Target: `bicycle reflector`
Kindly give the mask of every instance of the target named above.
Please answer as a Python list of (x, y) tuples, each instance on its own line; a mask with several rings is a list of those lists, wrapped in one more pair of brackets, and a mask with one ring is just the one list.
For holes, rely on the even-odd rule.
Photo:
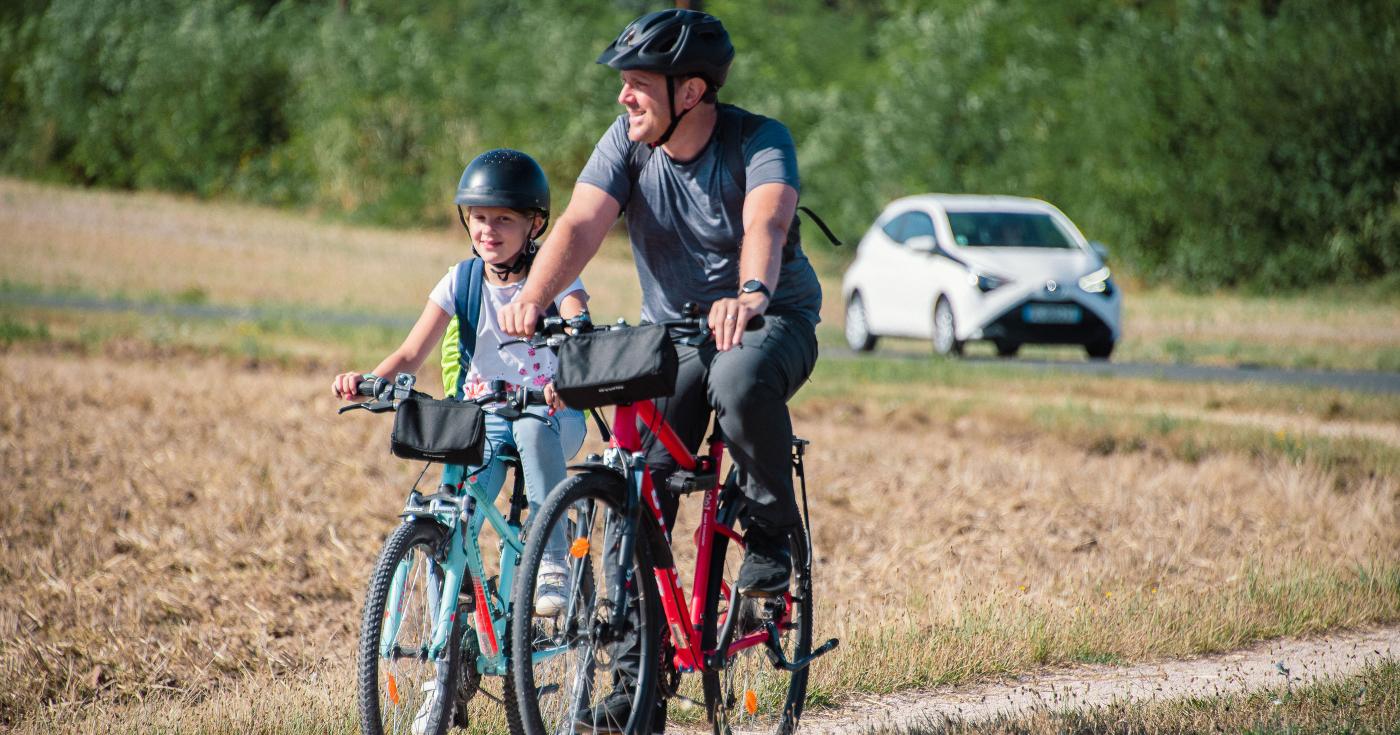
[(745, 690), (744, 699), (744, 705), (746, 710), (750, 716), (756, 715), (757, 709), (757, 699), (755, 691), (751, 689)]
[(386, 673), (388, 695), (391, 701), (396, 705), (400, 704), (400, 699), (395, 678), (392, 673)]
[(569, 552), (572, 557), (577, 559), (581, 559), (589, 553), (590, 547), (589, 538), (581, 537), (574, 540), (571, 545)]

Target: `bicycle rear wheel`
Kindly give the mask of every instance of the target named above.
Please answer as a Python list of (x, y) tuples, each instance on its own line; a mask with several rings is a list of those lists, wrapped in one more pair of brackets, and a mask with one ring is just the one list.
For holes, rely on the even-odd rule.
[[(702, 676), (708, 716), (717, 735), (728, 735), (734, 731), (757, 732), (771, 731), (783, 735), (795, 732), (805, 703), (808, 673), (806, 668), (793, 672), (773, 666), (766, 645), (760, 644), (734, 652), (719, 669), (707, 669)], [(780, 647), (789, 662), (809, 655), (813, 637), (811, 576), (805, 532), (799, 526), (789, 536), (794, 572), (790, 584), (790, 603), (783, 598), (739, 598), (736, 623), (725, 647), (763, 629), (765, 620), (777, 623)], [(742, 547), (730, 548), (730, 539), (717, 533), (711, 548), (710, 571), (701, 636), (703, 650), (717, 649), (743, 556)], [(737, 503), (722, 503), (719, 513), (720, 522), (732, 526)]]
[(436, 614), (442, 594), (443, 574), (440, 558), (448, 530), (434, 521), (406, 521), (389, 536), (376, 565), (363, 610), (358, 658), (358, 691), (361, 731), (365, 735), (442, 735), (449, 728), (461, 670), (461, 625), (455, 625), (441, 653), (431, 658), (428, 652), (435, 632)]
[[(514, 681), (521, 723), (527, 735), (590, 732), (588, 712), (605, 711), (616, 713), (599, 723), (596, 731), (642, 734), (651, 732), (655, 698), (660, 616), (647, 528), (637, 529), (628, 587), (620, 592), (613, 590), (626, 488), (622, 479), (608, 472), (590, 472), (571, 477), (554, 489), (532, 520), (512, 601), (511, 641)], [(547, 539), (561, 527), (568, 542), (565, 603), (557, 613), (547, 617), (535, 616), (536, 579), (545, 563)], [(611, 605), (629, 594), (632, 614), (623, 620), (612, 614)]]

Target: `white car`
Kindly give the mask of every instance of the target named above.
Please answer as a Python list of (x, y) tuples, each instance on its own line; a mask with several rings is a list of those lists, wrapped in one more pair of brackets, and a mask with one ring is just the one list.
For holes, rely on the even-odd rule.
[(844, 275), (842, 291), (846, 307), (845, 333), (849, 346), (856, 351), (872, 350), (880, 336), (930, 339), (937, 354), (957, 355), (968, 340), (991, 340), (999, 356), (1014, 356), (1022, 344), (1079, 344), (1093, 358), (1108, 359), (1120, 337), (1121, 294), (1105, 264), (1106, 248), (1088, 241), (1063, 213), (1044, 201), (1015, 197), (929, 194), (902, 198), (888, 205), (861, 240), (855, 260)]

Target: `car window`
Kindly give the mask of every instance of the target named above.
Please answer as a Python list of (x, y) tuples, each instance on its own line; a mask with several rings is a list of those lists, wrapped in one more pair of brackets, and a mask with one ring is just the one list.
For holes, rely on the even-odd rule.
[(892, 219), (882, 227), (885, 234), (892, 240), (897, 243), (902, 243), (901, 231), (908, 218), (908, 212)]
[(902, 214), (888, 222), (883, 227), (884, 233), (897, 243), (902, 244), (916, 236), (935, 236), (934, 226), (931, 218), (927, 213), (920, 211), (910, 211)]
[(1073, 241), (1058, 227), (1048, 214), (1020, 212), (949, 212), (948, 217), (955, 241), (960, 245), (974, 247), (1032, 247), (1062, 249), (1071, 249), (1075, 247)]
[(904, 242), (912, 238), (921, 236), (936, 237), (932, 218), (926, 213), (919, 210), (905, 214), (909, 218), (902, 232)]

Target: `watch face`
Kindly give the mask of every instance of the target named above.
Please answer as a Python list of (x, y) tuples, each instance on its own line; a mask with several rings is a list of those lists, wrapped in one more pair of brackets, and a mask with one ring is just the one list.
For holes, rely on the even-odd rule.
[(754, 279), (746, 282), (742, 285), (741, 290), (742, 293), (749, 293), (760, 292), (767, 294), (768, 290), (765, 284), (758, 280)]

